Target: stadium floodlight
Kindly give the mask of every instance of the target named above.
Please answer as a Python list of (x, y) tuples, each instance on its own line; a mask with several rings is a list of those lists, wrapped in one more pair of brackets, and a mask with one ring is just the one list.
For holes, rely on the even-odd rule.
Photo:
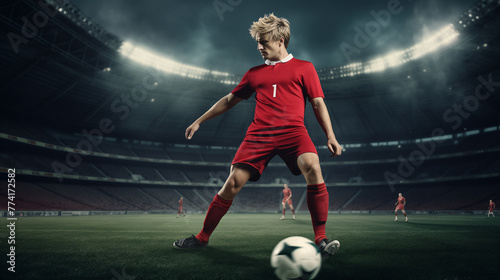
[(421, 42), (409, 48), (402, 50), (394, 51), (384, 55), (365, 62), (352, 63), (350, 64), (338, 67), (332, 68), (328, 71), (321, 72), (322, 76), (321, 79), (332, 79), (356, 76), (360, 74), (366, 74), (385, 71), (386, 69), (398, 67), (410, 61), (418, 59), (426, 55), (436, 51), (454, 42), (460, 34), (451, 23), (426, 38)]
[(367, 62), (364, 71), (364, 73), (378, 72), (383, 71), (386, 69), (386, 65), (383, 59), (381, 58), (377, 58)]
[(450, 44), (455, 41), (459, 34), (454, 28), (451, 23), (420, 43), (407, 50), (409, 51), (408, 56), (410, 60), (414, 60), (419, 58), (427, 54), (435, 51), (445, 46)]
[(368, 62), (368, 65), (365, 69), (364, 73), (376, 72), (385, 70), (385, 69), (399, 66), (410, 61), (418, 59), (427, 54), (434, 52), (443, 47), (450, 44), (455, 41), (459, 34), (454, 28), (452, 24), (449, 24), (419, 43), (402, 51), (394, 51), (380, 58), (375, 59)]
[(193, 79), (206, 80), (214, 80), (221, 83), (230, 85), (239, 83), (236, 79), (230, 79), (235, 77), (234, 75), (229, 73), (206, 69), (204, 68), (180, 63), (165, 56), (153, 52), (143, 47), (137, 46), (129, 42), (125, 41), (121, 46), (118, 51), (120, 53), (125, 57), (130, 59), (135, 62), (146, 66), (155, 68), (165, 73), (177, 75)]
[(400, 65), (404, 63), (403, 55), (405, 54), (405, 51), (395, 51), (397, 52), (393, 52), (383, 57), (383, 59), (388, 67), (395, 67)]

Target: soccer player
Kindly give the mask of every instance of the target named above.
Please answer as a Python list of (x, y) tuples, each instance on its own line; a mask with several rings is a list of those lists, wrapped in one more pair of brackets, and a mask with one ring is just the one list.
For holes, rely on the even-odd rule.
[(284, 184), (284, 186), (283, 193), (284, 197), (282, 201), (282, 217), (279, 219), (283, 220), (285, 217), (286, 204), (288, 204), (288, 205), (292, 212), (293, 218), (295, 221), (295, 214), (294, 209), (291, 198), (292, 197), (292, 193), (290, 187), (289, 189), (287, 184)]
[(398, 210), (401, 210), (405, 217), (405, 222), (408, 222), (408, 218), (406, 213), (404, 209), (405, 203), (406, 205), (406, 201), (405, 199), (402, 195), (402, 193), (399, 193), (399, 196), (395, 205), (397, 205), (395, 209), (395, 222), (398, 221), (397, 214)]
[(287, 50), (290, 37), (289, 21), (271, 14), (261, 18), (250, 27), (250, 34), (257, 42), (257, 49), (266, 63), (249, 69), (237, 87), (231, 92), (222, 98), (186, 129), (185, 135), (187, 139), (191, 139), (202, 123), (226, 112), (245, 99), (249, 98), (255, 93), (256, 107), (253, 121), (247, 130), (245, 138), (234, 156), (228, 178), (209, 206), (202, 229), (198, 235), (175, 241), (173, 247), (180, 249), (205, 247), (219, 222), (229, 209), (235, 196), (248, 181), (257, 181), (272, 158), (276, 155), (280, 155), (293, 175), (303, 174), (307, 184), (307, 204), (310, 212), (315, 239), (324, 259), (336, 252), (341, 244), (336, 240), (330, 241), (324, 232), (328, 214), (329, 195), (322, 174), (318, 155), (316, 149), (309, 136), (304, 124), (304, 116), (306, 101), (310, 102), (317, 120), (326, 136), (326, 144), (333, 156), (340, 156), (342, 149), (335, 136), (328, 111), (324, 101), (324, 96), (317, 73), (312, 63), (294, 58)]
[(491, 199), (489, 205), (488, 217), (489, 219), (490, 214), (493, 215), (494, 218), (495, 216), (493, 212), (494, 208), (495, 210), (495, 204)]
[(181, 195), (179, 202), (178, 200), (179, 205), (178, 207), (177, 218), (179, 218), (179, 214), (183, 214), (183, 216), (185, 216), (185, 212), (183, 210), (183, 198)]

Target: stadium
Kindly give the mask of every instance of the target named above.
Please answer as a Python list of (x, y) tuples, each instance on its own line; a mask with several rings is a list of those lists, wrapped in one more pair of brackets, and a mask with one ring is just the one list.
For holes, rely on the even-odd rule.
[[(304, 8), (300, 1), (289, 1), (287, 10), (278, 8), (282, 5), (242, 1), (194, 1), (190, 3), (134, 3), (52, 0), (19, 0), (0, 3), (1, 41), (0, 112), (1, 175), (0, 210), (4, 223), (1, 237), (2, 279), (276, 279), (268, 260), (275, 244), (292, 235), (313, 239), (304, 176), (293, 176), (280, 158), (275, 156), (257, 182), (249, 182), (235, 198), (227, 215), (223, 218), (206, 249), (193, 252), (174, 250), (171, 242), (200, 231), (209, 205), (230, 174), (231, 162), (253, 120), (256, 101), (252, 97), (221, 116), (207, 121), (190, 141), (185, 138), (186, 128), (224, 95), (234, 90), (248, 69), (263, 63), (247, 30), (251, 23), (270, 11), (289, 19), (293, 27), (290, 48), (297, 58), (310, 61), (315, 65), (336, 136), (343, 148), (341, 156), (331, 158), (323, 132), (310, 105), (306, 103), (305, 124), (318, 153), (329, 196), (327, 233), (342, 243), (340, 250), (324, 263), (316, 279), (497, 279), (500, 275), (499, 219), (488, 216), (488, 202), (500, 198), (500, 0), (460, 1), (362, 1), (363, 5), (335, 4), (354, 20), (335, 26), (326, 19), (332, 8), (320, 0)], [(280, 222), (284, 183), (291, 188), (297, 220), (292, 220), (290, 210)], [(405, 195), (409, 223), (393, 222), (398, 193)], [(161, 5), (167, 15), (164, 22), (153, 30), (144, 29)], [(314, 26), (336, 40), (332, 42), (299, 26), (315, 19)], [(142, 10), (150, 11), (151, 17), (139, 21), (133, 14)], [(124, 32), (133, 28), (145, 37), (125, 37)], [(195, 30), (192, 22), (207, 23), (203, 34)], [(185, 215), (176, 216), (181, 196)], [(129, 8), (109, 13), (117, 5)], [(144, 40), (150, 32), (155, 40)]]

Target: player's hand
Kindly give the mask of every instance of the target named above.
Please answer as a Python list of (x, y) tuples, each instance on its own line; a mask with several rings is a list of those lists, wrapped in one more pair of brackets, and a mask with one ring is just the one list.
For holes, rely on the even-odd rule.
[(333, 157), (340, 156), (342, 152), (342, 148), (343, 149), (335, 138), (333, 139), (328, 139), (327, 146), (332, 154), (330, 157)]
[(199, 129), (200, 125), (196, 122), (195, 122), (192, 124), (186, 129), (185, 134), (186, 139), (190, 140), (195, 132)]

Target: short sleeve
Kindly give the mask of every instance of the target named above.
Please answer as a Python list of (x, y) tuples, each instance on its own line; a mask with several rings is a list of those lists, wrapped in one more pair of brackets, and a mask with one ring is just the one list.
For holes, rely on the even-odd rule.
[(324, 94), (321, 85), (318, 75), (314, 66), (312, 63), (308, 63), (308, 68), (307, 66), (303, 78), (304, 90), (310, 100), (315, 98), (320, 97), (324, 98)]
[(253, 88), (250, 86), (249, 75), (249, 71), (247, 71), (240, 82), (238, 86), (231, 91), (231, 93), (238, 97), (243, 99), (247, 99), (251, 97), (254, 92)]

